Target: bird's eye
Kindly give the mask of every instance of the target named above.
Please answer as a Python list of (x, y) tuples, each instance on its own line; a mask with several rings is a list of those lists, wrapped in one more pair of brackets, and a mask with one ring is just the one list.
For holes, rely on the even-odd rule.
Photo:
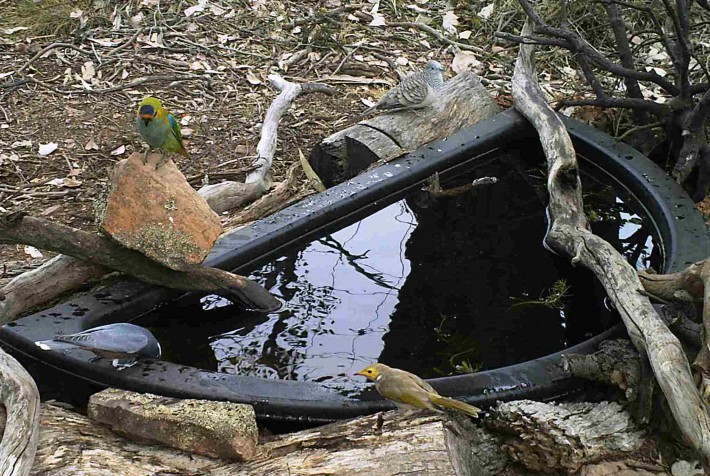
[(370, 374), (372, 373), (372, 370), (368, 370), (367, 373)]

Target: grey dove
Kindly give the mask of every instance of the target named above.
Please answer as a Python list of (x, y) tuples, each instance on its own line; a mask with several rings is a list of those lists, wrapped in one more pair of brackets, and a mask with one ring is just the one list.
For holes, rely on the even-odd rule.
[(422, 71), (410, 75), (406, 77), (396, 86), (390, 90), (373, 106), (365, 111), (362, 116), (366, 115), (376, 110), (393, 112), (395, 111), (417, 109), (426, 107), (433, 103), (437, 95), (437, 90), (444, 84), (443, 75), (444, 68), (438, 61), (429, 60)]
[(142, 327), (127, 323), (116, 323), (92, 328), (75, 334), (57, 335), (52, 339), (34, 342), (37, 346), (44, 350), (56, 350), (76, 348), (90, 351), (99, 357), (105, 357), (113, 359), (112, 365), (120, 369), (132, 366), (140, 357), (147, 358), (159, 359), (161, 355), (161, 346), (151, 332)]

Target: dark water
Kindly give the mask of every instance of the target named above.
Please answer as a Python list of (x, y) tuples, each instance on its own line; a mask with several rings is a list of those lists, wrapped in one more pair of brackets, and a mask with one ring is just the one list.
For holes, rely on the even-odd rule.
[[(446, 184), (445, 188), (460, 185), (480, 176), (495, 176), (500, 181), (454, 197), (432, 199), (420, 194), (392, 205), (359, 222), (303, 246), (253, 272), (251, 276), (285, 301), (284, 310), (271, 314), (244, 312), (218, 296), (208, 296), (186, 303), (164, 307), (137, 322), (150, 328), (160, 340), (166, 359), (211, 370), (272, 378), (316, 381), (354, 395), (364, 387), (364, 379), (351, 375), (371, 362), (379, 361), (430, 377), (494, 368), (532, 359), (573, 345), (613, 325), (618, 318), (604, 306), (604, 292), (589, 272), (571, 267), (568, 259), (557, 258), (541, 246), (546, 229), (545, 207), (547, 198), (543, 166), (526, 151), (525, 159), (509, 154), (480, 167), (466, 176)], [(629, 206), (629, 199), (598, 182), (599, 173), (588, 167), (583, 175), (585, 208), (592, 221), (592, 230), (614, 244), (636, 267), (658, 266), (661, 258), (648, 228)]]

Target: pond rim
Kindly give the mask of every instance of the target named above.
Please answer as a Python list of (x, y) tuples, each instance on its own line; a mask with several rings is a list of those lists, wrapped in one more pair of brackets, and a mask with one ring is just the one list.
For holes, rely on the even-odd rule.
[[(179, 297), (183, 293), (127, 279), (100, 291), (78, 297), (0, 328), (0, 342), (23, 361), (37, 363), (61, 372), (61, 378), (85, 383), (95, 387), (109, 386), (176, 397), (224, 400), (252, 404), (261, 421), (299, 422), (305, 425), (317, 424), (393, 408), (385, 400), (360, 400), (347, 398), (314, 382), (273, 380), (213, 372), (162, 361), (145, 361), (118, 373), (107, 360), (92, 361), (93, 354), (85, 351), (45, 352), (34, 345), (34, 341), (114, 322), (135, 320), (160, 304)], [(287, 248), (314, 238), (328, 230), (354, 222), (398, 200), (419, 187), (436, 171), (445, 179), (462, 173), (487, 154), (516, 140), (530, 140), (538, 136), (531, 125), (514, 110), (510, 109), (466, 129), (301, 201), (254, 224), (226, 234), (216, 244), (204, 264), (239, 271), (251, 269), (282, 254)], [(585, 124), (563, 117), (578, 154), (602, 169), (633, 196), (653, 224), (663, 251), (665, 272), (678, 271), (710, 254), (710, 244), (704, 221), (680, 186), (648, 159), (630, 147)], [(529, 398), (547, 399), (559, 397), (579, 386), (562, 372), (559, 363), (561, 353), (592, 353), (603, 339), (626, 334), (622, 323), (582, 343), (553, 354), (506, 367), (475, 373), (428, 380), (439, 392), (479, 405), (491, 404), (498, 400)]]

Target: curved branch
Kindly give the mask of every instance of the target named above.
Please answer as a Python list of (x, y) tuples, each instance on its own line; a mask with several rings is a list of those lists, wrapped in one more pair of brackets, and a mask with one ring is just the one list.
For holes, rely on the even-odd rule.
[(620, 98), (608, 97), (606, 98), (598, 99), (562, 100), (558, 101), (558, 106), (595, 106), (611, 108), (625, 108), (643, 110), (651, 112), (662, 118), (668, 112), (665, 106), (649, 100), (641, 100), (633, 98)]
[(314, 83), (297, 84), (287, 81), (278, 75), (272, 74), (269, 79), (274, 87), (281, 91), (277, 98), (271, 104), (266, 114), (262, 128), (260, 140), (257, 146), (257, 157), (254, 162), (256, 169), (247, 175), (245, 184), (256, 184), (262, 187), (262, 191), (266, 189), (265, 182), (265, 177), (271, 166), (275, 154), (277, 139), (277, 131), (279, 120), (299, 95), (318, 92), (330, 95), (335, 94), (335, 90), (324, 84)]
[[(578, 174), (575, 152), (570, 138), (558, 116), (550, 109), (534, 76), (533, 46), (522, 45), (516, 64), (512, 84), (515, 107), (533, 123), (538, 132), (548, 163), (548, 180), (550, 225), (545, 241), (550, 248), (572, 257), (572, 264), (580, 264), (593, 271), (604, 287), (608, 296), (619, 313), (637, 350), (648, 358), (659, 385), (668, 401), (671, 411), (682, 433), (696, 451), (701, 454), (706, 466), (710, 460), (710, 419), (707, 406), (696, 389), (690, 366), (679, 341), (667, 328), (647, 298), (637, 291), (641, 286), (636, 271), (612, 245), (590, 232), (583, 210), (581, 185)], [(523, 30), (523, 35), (530, 33), (532, 20), (528, 19)]]
[(581, 38), (577, 33), (564, 29), (552, 27), (546, 24), (529, 2), (528, 0), (518, 0), (527, 15), (537, 26), (538, 31), (544, 34), (567, 40), (570, 44), (571, 48), (567, 48), (574, 53), (582, 53), (586, 55), (592, 63), (605, 70), (622, 77), (653, 82), (673, 96), (679, 95), (680, 91), (675, 85), (654, 72), (643, 72), (621, 66), (613, 62), (594, 49)]

